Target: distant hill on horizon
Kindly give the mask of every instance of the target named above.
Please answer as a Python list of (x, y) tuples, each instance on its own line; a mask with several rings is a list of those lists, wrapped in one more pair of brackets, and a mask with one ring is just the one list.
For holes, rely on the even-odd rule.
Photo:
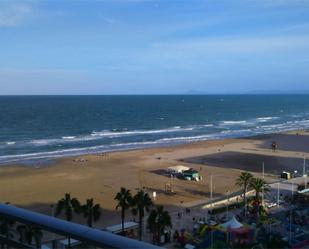
[(240, 92), (222, 93), (209, 93), (196, 90), (190, 90), (186, 93), (184, 94), (189, 95), (236, 95), (234, 94), (247, 95), (253, 94), (260, 95), (276, 95), (295, 94), (309, 94), (309, 90), (296, 90), (292, 91), (278, 90), (256, 90), (244, 92)]

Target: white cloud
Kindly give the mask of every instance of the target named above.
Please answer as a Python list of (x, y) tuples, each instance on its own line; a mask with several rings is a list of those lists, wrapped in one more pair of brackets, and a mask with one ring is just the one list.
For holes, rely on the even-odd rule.
[(7, 1), (3, 0), (5, 1), (0, 1), (0, 27), (15, 26), (17, 26), (22, 24), (33, 17), (34, 9), (34, 1)]

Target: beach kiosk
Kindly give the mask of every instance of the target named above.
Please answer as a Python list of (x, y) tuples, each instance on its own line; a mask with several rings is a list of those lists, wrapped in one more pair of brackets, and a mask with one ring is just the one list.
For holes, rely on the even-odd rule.
[(291, 173), (289, 172), (283, 171), (281, 174), (281, 178), (288, 180), (291, 179)]
[(193, 169), (191, 169), (183, 171), (182, 176), (183, 179), (191, 181), (192, 180), (199, 181), (201, 180), (201, 176), (200, 176), (199, 172)]

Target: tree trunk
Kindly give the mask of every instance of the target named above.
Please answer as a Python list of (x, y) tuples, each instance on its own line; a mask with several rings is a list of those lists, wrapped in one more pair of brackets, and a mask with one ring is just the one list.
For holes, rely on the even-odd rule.
[[(71, 248), (71, 240), (69, 235), (68, 238), (68, 248)], [(70, 222), (71, 220), (70, 216), (68, 214), (67, 216), (67, 221)]]
[(247, 205), (248, 207), (247, 202), (246, 194), (247, 190), (247, 186), (245, 186), (244, 189), (244, 194), (243, 192), (244, 196), (244, 200), (245, 214), (245, 219), (247, 216)]
[(260, 197), (259, 192), (256, 192), (256, 196), (257, 208), (256, 206), (257, 210), (257, 218), (259, 218), (260, 214)]
[(159, 245), (161, 242), (161, 229), (159, 224), (158, 223), (157, 232), (158, 230), (157, 239), (157, 244)]
[(35, 237), (36, 248), (39, 249), (43, 246), (41, 245), (42, 243), (42, 238), (40, 234), (37, 234)]
[(125, 212), (124, 208), (122, 208), (122, 212), (121, 216), (122, 220), (122, 235), (124, 235), (124, 226)]
[(89, 227), (92, 227), (92, 217), (90, 215), (88, 218), (88, 222), (87, 222)]
[(142, 238), (142, 217), (140, 212), (139, 219), (139, 239), (141, 242)]

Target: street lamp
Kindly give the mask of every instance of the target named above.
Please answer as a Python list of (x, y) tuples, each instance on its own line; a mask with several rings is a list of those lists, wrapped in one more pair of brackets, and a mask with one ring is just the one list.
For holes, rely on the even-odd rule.
[[(57, 247), (56, 242), (56, 236), (54, 232), (52, 235), (52, 247), (53, 249)], [(50, 205), (51, 209), (51, 216), (54, 217), (55, 215), (55, 205), (52, 204)]]
[(228, 189), (227, 194), (227, 204), (226, 208), (227, 206), (227, 211), (226, 216), (228, 220), (228, 213), (229, 199), (229, 192), (230, 192)]
[(307, 188), (307, 181), (306, 166), (306, 159), (304, 156), (303, 170), (303, 175), (304, 179), (305, 189)]
[(280, 182), (278, 182), (277, 196), (277, 203), (279, 209), (280, 201), (279, 203), (280, 189)]
[(292, 214), (293, 208), (292, 210), (293, 201), (294, 193), (293, 195), (294, 190), (294, 186), (293, 182), (294, 182), (292, 178), (291, 192), (292, 190), (292, 201), (290, 209), (289, 225), (289, 243), (291, 246), (292, 234)]
[[(262, 188), (262, 205), (264, 209), (265, 204), (264, 201), (265, 203), (264, 198), (264, 185)], [(264, 181), (265, 178), (265, 165), (263, 161), (262, 166), (262, 175)]]
[(213, 206), (212, 200), (213, 202), (212, 198), (213, 200), (213, 187), (212, 174), (210, 176), (210, 198), (211, 206)]

